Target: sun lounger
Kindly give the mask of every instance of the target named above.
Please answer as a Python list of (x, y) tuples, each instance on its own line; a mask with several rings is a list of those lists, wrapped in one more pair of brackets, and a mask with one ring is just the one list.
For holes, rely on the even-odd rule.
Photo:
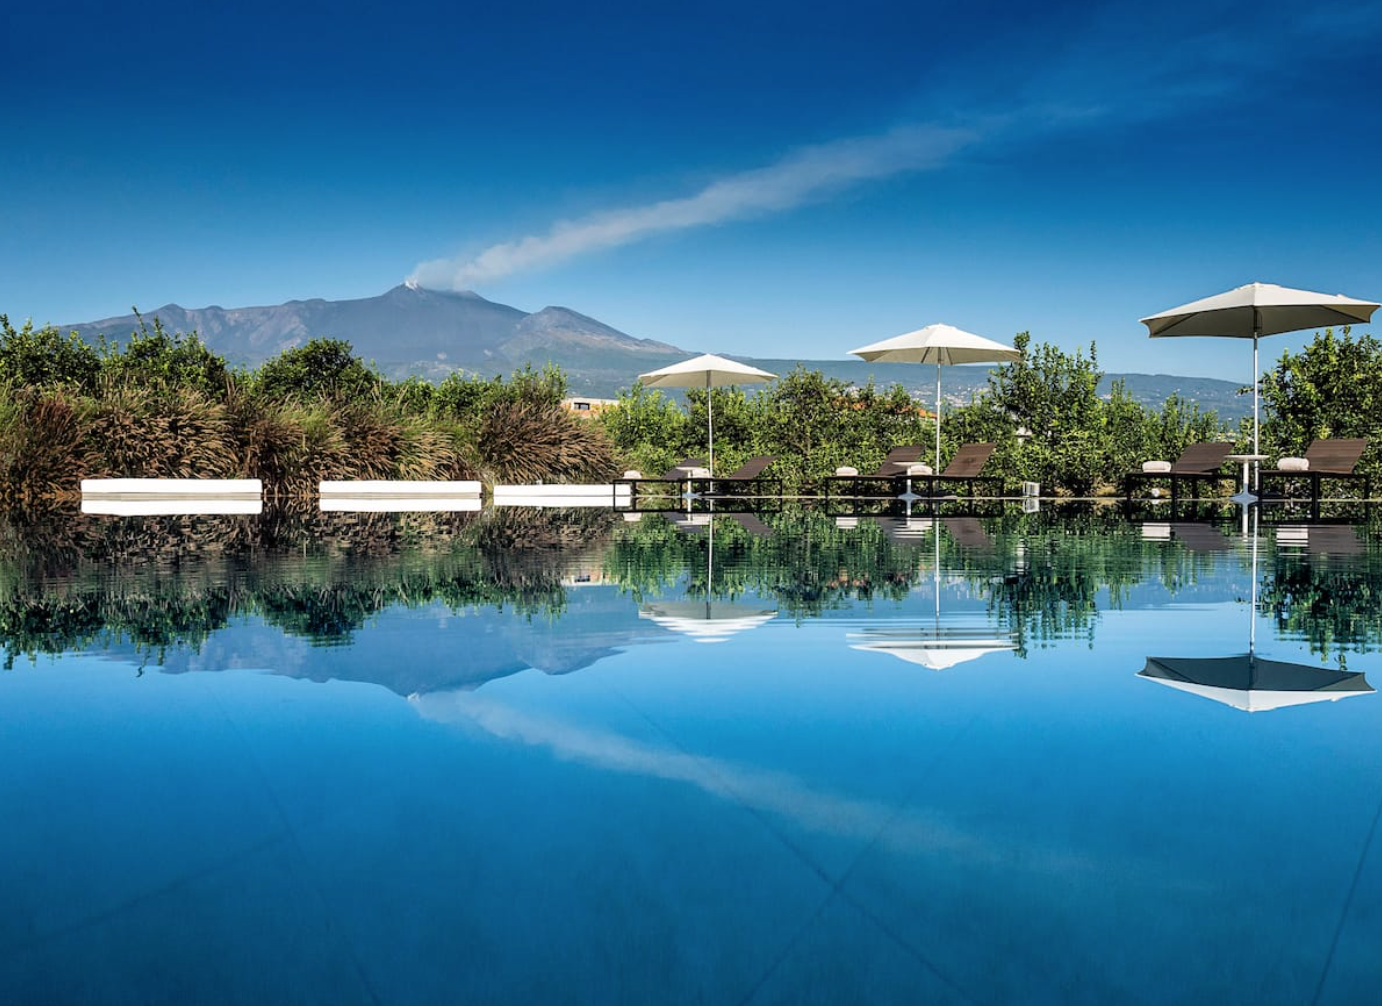
[(822, 486), (825, 497), (829, 498), (833, 487), (852, 486), (857, 490), (861, 483), (891, 481), (895, 476), (904, 475), (909, 467), (919, 461), (924, 448), (920, 445), (905, 445), (892, 448), (874, 472), (828, 476), (822, 480)]
[[(959, 448), (943, 472), (931, 475), (910, 476), (913, 482), (924, 481), (928, 483), (931, 495), (935, 496), (938, 486), (962, 483), (967, 484), (969, 496), (974, 496), (976, 484), (990, 484), (996, 486), (995, 495), (1002, 495), (1002, 477), (995, 475), (982, 475), (982, 471), (997, 445), (990, 443), (966, 443)], [(908, 478), (905, 473), (894, 480)]]
[(1293, 483), (1308, 482), (1310, 487), (1310, 499), (1316, 503), (1321, 497), (1323, 479), (1363, 481), (1363, 498), (1370, 498), (1370, 476), (1365, 472), (1356, 472), (1355, 469), (1368, 444), (1365, 438), (1332, 438), (1313, 440), (1303, 457), (1309, 466), (1303, 470), (1267, 469), (1258, 472), (1259, 493), (1270, 483), (1279, 483), (1282, 491), (1272, 495), (1288, 497)]
[(1131, 500), (1136, 485), (1151, 480), (1167, 480), (1170, 485), (1171, 498), (1174, 502), (1179, 497), (1181, 484), (1188, 484), (1193, 496), (1198, 482), (1207, 482), (1211, 484), (1220, 478), (1220, 469), (1233, 448), (1233, 444), (1228, 442), (1202, 442), (1189, 445), (1178, 459), (1170, 465), (1169, 471), (1150, 471), (1142, 470), (1128, 473), (1124, 478), (1125, 499)]
[(716, 475), (711, 478), (697, 477), (689, 480), (693, 490), (697, 484), (703, 485), (706, 491), (716, 494), (746, 493), (767, 494), (759, 491), (771, 489), (775, 495), (781, 495), (782, 479), (764, 474), (765, 470), (776, 462), (776, 456), (757, 456), (744, 463), (738, 470), (724, 475)]

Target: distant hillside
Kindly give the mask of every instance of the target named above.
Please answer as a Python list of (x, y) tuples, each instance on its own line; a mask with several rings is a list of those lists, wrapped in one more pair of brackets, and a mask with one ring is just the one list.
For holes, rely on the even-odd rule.
[[(507, 374), (526, 364), (555, 363), (566, 372), (573, 393), (612, 398), (618, 389), (630, 387), (637, 375), (685, 358), (692, 352), (656, 340), (635, 338), (577, 311), (553, 305), (531, 313), (486, 299), (472, 292), (437, 292), (404, 283), (376, 297), (339, 301), (319, 299), (289, 301), (282, 305), (225, 309), (217, 306), (189, 310), (173, 303), (143, 314), (148, 322), (157, 317), (169, 331), (198, 332), (211, 348), (236, 364), (255, 364), (317, 336), (349, 339), (357, 354), (394, 378), (415, 374), (436, 379), (458, 369), (489, 376)], [(1104, 394), (1113, 380), (1122, 378), (1138, 401), (1156, 408), (1173, 392), (1231, 420), (1250, 414), (1250, 399), (1238, 395), (1235, 382), (1162, 375), (1123, 374), (1106, 376)], [(899, 383), (926, 402), (934, 397), (934, 367), (903, 364), (872, 364), (857, 360), (793, 360), (735, 357), (774, 373), (785, 374), (800, 363), (851, 383)], [(948, 403), (966, 403), (985, 386), (988, 371), (983, 367), (946, 368), (942, 390)], [(67, 326), (87, 337), (124, 338), (139, 326), (137, 317), (129, 315)]]
[[(226, 309), (218, 306), (189, 310), (173, 303), (143, 314), (147, 322), (157, 317), (169, 331), (197, 331), (211, 348), (235, 363), (255, 364), (317, 336), (349, 339), (357, 353), (394, 378), (415, 374), (437, 378), (457, 368), (486, 375), (505, 374), (529, 362), (539, 365), (551, 360), (578, 377), (577, 388), (591, 394), (594, 388), (612, 388), (632, 374), (666, 365), (685, 355), (680, 349), (654, 340), (636, 339), (589, 317), (563, 307), (550, 306), (531, 314), (468, 292), (450, 294), (402, 284), (377, 297), (342, 301), (312, 300), (290, 301), (282, 305)], [(138, 318), (129, 315), (69, 326), (86, 338), (123, 338), (138, 327)]]

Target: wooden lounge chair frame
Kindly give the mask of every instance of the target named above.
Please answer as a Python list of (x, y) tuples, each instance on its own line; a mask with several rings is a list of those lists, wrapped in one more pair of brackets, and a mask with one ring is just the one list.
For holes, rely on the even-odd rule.
[(1306, 471), (1258, 470), (1258, 492), (1262, 493), (1268, 483), (1279, 482), (1284, 491), (1273, 495), (1288, 499), (1293, 481), (1308, 481), (1310, 486), (1310, 500), (1317, 503), (1321, 498), (1323, 479), (1363, 481), (1363, 499), (1371, 498), (1370, 476), (1365, 472), (1355, 472), (1357, 464), (1368, 445), (1366, 438), (1329, 438), (1313, 440), (1303, 456), (1310, 462)]
[(992, 442), (963, 444), (956, 452), (943, 472), (927, 476), (896, 476), (894, 481), (903, 482), (910, 477), (913, 484), (924, 481), (928, 484), (928, 491), (931, 496), (937, 495), (937, 485), (965, 483), (967, 487), (969, 496), (975, 496), (976, 485), (991, 484), (997, 487), (993, 495), (1002, 495), (1003, 479), (997, 475), (981, 475), (982, 470), (995, 450), (996, 444)]
[(1220, 469), (1235, 446), (1230, 442), (1197, 442), (1186, 447), (1179, 458), (1172, 464), (1169, 472), (1148, 472), (1138, 471), (1127, 473), (1124, 477), (1125, 499), (1131, 500), (1136, 483), (1157, 479), (1165, 479), (1169, 481), (1172, 502), (1178, 500), (1182, 483), (1188, 484), (1193, 497), (1197, 483), (1206, 482), (1211, 485), (1223, 477)]
[(924, 449), (924, 445), (901, 445), (891, 449), (875, 471), (856, 475), (833, 475), (825, 477), (821, 482), (824, 497), (828, 501), (831, 495), (832, 487), (837, 485), (882, 482), (891, 483), (893, 478), (906, 472), (910, 465), (918, 462)]
[(772, 495), (781, 496), (783, 483), (781, 478), (762, 473), (777, 461), (776, 456), (754, 456), (733, 472), (708, 478), (697, 478), (688, 480), (688, 490), (693, 492), (698, 484), (704, 484), (709, 495), (756, 494), (755, 490), (772, 488)]

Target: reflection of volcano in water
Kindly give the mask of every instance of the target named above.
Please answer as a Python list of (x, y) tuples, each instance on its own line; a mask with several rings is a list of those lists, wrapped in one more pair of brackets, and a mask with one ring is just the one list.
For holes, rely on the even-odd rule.
[[(288, 677), (318, 681), (347, 681), (376, 684), (403, 696), (447, 690), (468, 690), (531, 668), (555, 676), (584, 669), (631, 646), (669, 641), (664, 631), (639, 619), (637, 609), (614, 587), (592, 587), (568, 592), (567, 607), (560, 615), (526, 615), (517, 611), (482, 608), (455, 614), (443, 607), (382, 613), (347, 646), (315, 647), (302, 638), (284, 635), (278, 628), (254, 620), (235, 624), (207, 640), (198, 653), (171, 651), (159, 670), (168, 673), (253, 668)], [(141, 659), (127, 647), (106, 651), (112, 657), (137, 663)]]

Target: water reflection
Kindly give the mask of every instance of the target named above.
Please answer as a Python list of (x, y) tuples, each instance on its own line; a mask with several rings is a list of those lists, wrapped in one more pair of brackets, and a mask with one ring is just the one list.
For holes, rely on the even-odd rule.
[[(464, 618), (465, 659), (431, 672), (349, 670), (405, 694), (466, 681), (470, 688), (527, 666), (565, 674), (632, 647), (677, 639), (728, 640), (779, 617), (794, 622), (854, 617), (840, 643), (933, 668), (948, 667), (1003, 650), (1020, 657), (1067, 639), (1093, 641), (1106, 612), (1246, 601), (1244, 636), (1255, 631), (1254, 611), (1270, 618), (1276, 639), (1307, 642), (1312, 653), (1344, 670), (1348, 654), (1371, 652), (1382, 640), (1382, 564), (1368, 525), (1284, 523), (1253, 534), (1253, 549), (1230, 521), (1129, 521), (1116, 509), (977, 514), (940, 506), (928, 513), (839, 517), (811, 512), (644, 515), (497, 510), (474, 513), (344, 514), (276, 511), (257, 517), (149, 517), (107, 521), (74, 513), (0, 521), (0, 640), (10, 667), (18, 657), (81, 651), (133, 654), (144, 664), (187, 667), (232, 626), (248, 622), (276, 633), (315, 646), (355, 646), (388, 611)], [(223, 640), (215, 647), (220, 657), (240, 666), (253, 657)]]
[(871, 627), (847, 637), (852, 649), (881, 653), (934, 670), (944, 670), (995, 652), (1016, 650), (1017, 645), (1010, 637), (995, 638), (999, 630), (989, 625), (971, 626), (941, 625), (941, 530), (943, 524), (957, 547), (987, 553), (993, 552), (993, 539), (974, 517), (921, 518), (905, 516), (884, 525), (886, 533), (896, 541), (920, 543), (929, 535), (934, 550), (931, 563), (934, 620), (931, 627)]
[[(1255, 712), (1372, 693), (1364, 675), (1263, 658), (1257, 653), (1256, 618), (1258, 599), (1260, 540), (1260, 509), (1243, 513), (1243, 547), (1250, 557), (1250, 590), (1246, 627), (1247, 653), (1227, 656), (1195, 657), (1149, 657), (1139, 676), (1250, 712)], [(1276, 542), (1310, 550), (1310, 527), (1277, 527)], [(1316, 539), (1316, 552), (1347, 542), (1351, 546), (1360, 544), (1353, 528), (1329, 528), (1330, 532), (1349, 531), (1350, 535), (1328, 534)], [(1212, 542), (1212, 551), (1221, 551), (1228, 547), (1228, 539), (1214, 528), (1195, 525), (1189, 540)], [(1361, 550), (1349, 547), (1345, 554), (1359, 554)]]
[(1345, 672), (1262, 658), (1250, 652), (1234, 656), (1197, 658), (1149, 657), (1139, 676), (1249, 712), (1256, 712), (1368, 694), (1374, 691), (1362, 673)]

